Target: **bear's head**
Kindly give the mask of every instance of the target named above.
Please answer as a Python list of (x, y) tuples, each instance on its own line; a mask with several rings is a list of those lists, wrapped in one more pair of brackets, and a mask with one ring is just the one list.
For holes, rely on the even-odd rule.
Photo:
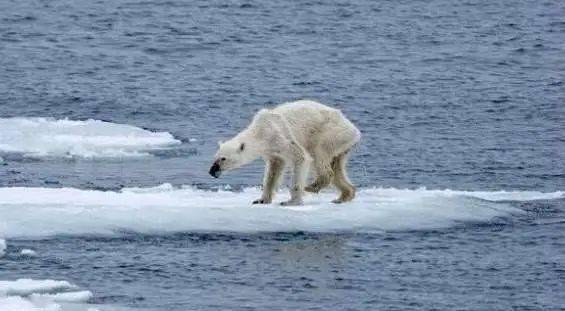
[(219, 142), (219, 149), (216, 154), (212, 165), (209, 172), (213, 177), (218, 178), (223, 171), (233, 170), (251, 162), (259, 157), (258, 152), (251, 143), (246, 143), (245, 140), (240, 137), (236, 137), (224, 143)]

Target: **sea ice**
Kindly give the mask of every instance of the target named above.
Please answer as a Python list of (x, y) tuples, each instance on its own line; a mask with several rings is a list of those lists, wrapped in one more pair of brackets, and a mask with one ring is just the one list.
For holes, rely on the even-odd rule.
[[(276, 204), (258, 206), (250, 203), (262, 193), (259, 188), (248, 188), (238, 192), (222, 190), (218, 191), (209, 191), (188, 187), (176, 188), (168, 184), (151, 188), (126, 188), (119, 191), (84, 190), (72, 188), (0, 188), (0, 235), (6, 238), (19, 237), (40, 237), (58, 234), (112, 234), (123, 231), (151, 233), (217, 231), (240, 232), (309, 231), (314, 232), (367, 232), (432, 229), (446, 227), (462, 222), (485, 222), (497, 217), (507, 217), (525, 212), (510, 205), (505, 201), (523, 201), (543, 199), (557, 199), (563, 197), (563, 192), (546, 193), (531, 191), (521, 192), (517, 191), (509, 192), (502, 191), (484, 192), (441, 190), (378, 188), (359, 189), (357, 197), (353, 202), (337, 205), (329, 202), (338, 194), (331, 191), (305, 197), (305, 206), (284, 207)], [(280, 191), (275, 201), (283, 201), (288, 194), (284, 191)]]
[(21, 153), (28, 156), (39, 157), (45, 156), (56, 157), (83, 157), (87, 158), (100, 157), (121, 157), (147, 155), (147, 151), (166, 148), (181, 143), (168, 132), (152, 132), (132, 125), (118, 124), (97, 120), (75, 121), (65, 119), (59, 120), (48, 118), (0, 118), (0, 152), (9, 153)]

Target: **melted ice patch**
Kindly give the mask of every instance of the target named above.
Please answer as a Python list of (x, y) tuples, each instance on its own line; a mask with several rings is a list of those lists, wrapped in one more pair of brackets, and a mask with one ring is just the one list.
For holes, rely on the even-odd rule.
[[(73, 188), (0, 188), (0, 237), (40, 237), (61, 234), (114, 234), (121, 231), (148, 233), (220, 231), (236, 232), (289, 231), (330, 232), (340, 231), (361, 232), (428, 229), (448, 227), (461, 222), (486, 222), (496, 217), (509, 216), (523, 211), (500, 201), (515, 201), (562, 198), (563, 192), (544, 193), (538, 192), (465, 192), (446, 190), (408, 189), (360, 189), (354, 202), (338, 205), (329, 203), (337, 194), (330, 192), (307, 196), (304, 206), (285, 207), (275, 204), (264, 206), (250, 204), (261, 195), (258, 188), (248, 188), (241, 192), (224, 191), (212, 192), (189, 187), (175, 188), (166, 184), (153, 188), (126, 188), (118, 192), (108, 191), (82, 190)], [(287, 199), (287, 191), (281, 191), (277, 197), (277, 202)]]
[(66, 120), (57, 120), (49, 118), (0, 118), (0, 152), (9, 153), (19, 153), (35, 157), (49, 156), (56, 157), (116, 157), (139, 156), (148, 155), (147, 151), (166, 148), (181, 143), (168, 132), (153, 132), (129, 125), (118, 124), (96, 120), (76, 121)]

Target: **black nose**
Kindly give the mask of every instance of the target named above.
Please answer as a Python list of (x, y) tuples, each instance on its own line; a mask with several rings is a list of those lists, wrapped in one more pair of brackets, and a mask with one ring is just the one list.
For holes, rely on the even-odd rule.
[(209, 171), (209, 174), (214, 177), (217, 178), (219, 178), (221, 174), (221, 169), (219, 164), (218, 163), (214, 163), (211, 167)]

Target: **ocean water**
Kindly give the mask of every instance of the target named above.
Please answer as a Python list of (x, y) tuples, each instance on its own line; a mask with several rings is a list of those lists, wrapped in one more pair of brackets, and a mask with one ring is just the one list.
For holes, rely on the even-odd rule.
[[(359, 310), (563, 310), (565, 286), (565, 7), (562, 1), (277, 1), (5, 1), (0, 1), (0, 310)], [(337, 195), (333, 189), (307, 197), (303, 207), (253, 206), (249, 203), (258, 197), (263, 168), (261, 161), (213, 180), (207, 173), (219, 140), (225, 140), (245, 127), (258, 109), (301, 98), (314, 99), (342, 110), (361, 130), (363, 137), (350, 159), (349, 176), (359, 188), (358, 197), (351, 204), (335, 205), (328, 203)], [(289, 194), (282, 188), (275, 201), (283, 201)]]

